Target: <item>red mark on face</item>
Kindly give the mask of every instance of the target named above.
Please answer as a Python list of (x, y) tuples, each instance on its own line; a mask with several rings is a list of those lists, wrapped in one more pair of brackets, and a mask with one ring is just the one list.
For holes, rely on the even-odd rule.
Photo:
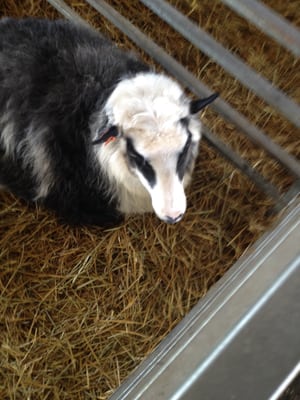
[(104, 144), (107, 145), (112, 142), (116, 140), (116, 137), (114, 136), (110, 136), (105, 142)]

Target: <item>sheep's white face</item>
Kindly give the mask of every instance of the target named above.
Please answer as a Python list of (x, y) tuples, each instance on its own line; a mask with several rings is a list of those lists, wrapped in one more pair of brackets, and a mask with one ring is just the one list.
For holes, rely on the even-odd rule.
[[(118, 128), (120, 136), (114, 143), (102, 147), (99, 151), (101, 162), (110, 160), (109, 173), (117, 182), (117, 186), (126, 186), (126, 195), (121, 193), (120, 208), (122, 212), (137, 212), (148, 211), (147, 204), (150, 197), (152, 207), (157, 216), (162, 220), (169, 223), (179, 222), (186, 210), (186, 198), (184, 189), (190, 179), (198, 149), (198, 144), (201, 137), (201, 127), (199, 119), (190, 113), (190, 102), (186, 97), (178, 84), (168, 77), (152, 73), (138, 74), (135, 78), (126, 79), (120, 82), (108, 100), (105, 109), (110, 124)], [(135, 205), (131, 208), (128, 201), (132, 201)], [(131, 198), (127, 193), (132, 193)]]
[(191, 174), (197, 152), (199, 137), (199, 127), (194, 126), (197, 137), (196, 141), (188, 125), (194, 125), (186, 119), (174, 121), (170, 126), (159, 126), (156, 131), (153, 126), (149, 132), (146, 127), (142, 130), (131, 129), (124, 133), (124, 137), (126, 142), (126, 156), (129, 168), (139, 179), (141, 183), (150, 195), (153, 209), (158, 217), (165, 222), (172, 223), (178, 222), (182, 217), (186, 209), (186, 199), (184, 188), (190, 179)]

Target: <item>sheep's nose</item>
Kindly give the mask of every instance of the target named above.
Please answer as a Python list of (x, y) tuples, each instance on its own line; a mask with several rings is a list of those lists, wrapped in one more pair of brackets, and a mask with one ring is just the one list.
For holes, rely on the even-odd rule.
[(182, 219), (183, 215), (183, 213), (179, 214), (178, 216), (174, 217), (166, 216), (164, 220), (165, 222), (170, 224), (174, 224), (178, 222)]

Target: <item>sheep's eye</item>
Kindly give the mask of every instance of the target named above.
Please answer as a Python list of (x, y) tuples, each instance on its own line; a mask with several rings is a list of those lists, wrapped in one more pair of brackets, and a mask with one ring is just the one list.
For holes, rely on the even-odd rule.
[(136, 151), (134, 147), (131, 139), (127, 139), (127, 152), (128, 158), (130, 163), (138, 169), (149, 183), (149, 184), (152, 188), (154, 186), (156, 182), (156, 178), (155, 173), (152, 167), (148, 161), (141, 155)]

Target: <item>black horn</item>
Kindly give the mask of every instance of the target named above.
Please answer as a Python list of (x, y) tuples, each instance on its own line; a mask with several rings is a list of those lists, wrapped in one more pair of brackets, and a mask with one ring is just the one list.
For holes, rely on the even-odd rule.
[(202, 110), (205, 107), (214, 101), (219, 95), (218, 93), (214, 93), (208, 97), (202, 99), (192, 100), (190, 103), (190, 112), (191, 114), (195, 114)]

